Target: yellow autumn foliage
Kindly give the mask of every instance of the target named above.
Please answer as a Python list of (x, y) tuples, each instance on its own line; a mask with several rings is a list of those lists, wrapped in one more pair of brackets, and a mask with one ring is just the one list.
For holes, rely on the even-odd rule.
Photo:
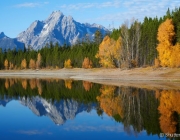
[(37, 78), (36, 83), (38, 90), (38, 94), (41, 95), (42, 95), (43, 90), (42, 89), (41, 81), (38, 79)]
[(87, 57), (85, 57), (83, 63), (82, 64), (82, 68), (89, 69), (87, 68), (92, 68), (92, 61)]
[(27, 88), (27, 79), (23, 79), (21, 82), (22, 86), (26, 91)]
[(99, 46), (99, 50), (95, 57), (100, 59), (99, 63), (100, 63), (102, 67), (110, 68), (114, 68), (115, 66), (114, 61), (117, 60), (115, 59), (120, 60), (121, 43), (121, 38), (119, 38), (116, 42), (115, 40), (110, 38), (109, 36), (105, 36), (102, 42)]
[(93, 84), (91, 82), (87, 81), (83, 81), (83, 86), (86, 91), (89, 91), (92, 87)]
[(72, 80), (65, 80), (65, 87), (69, 89), (72, 89)]
[(122, 39), (123, 38), (119, 37), (115, 44), (114, 49), (113, 47), (113, 52), (114, 58), (118, 60), (119, 61), (120, 61), (122, 52)]
[(158, 68), (160, 66), (160, 62), (158, 58), (155, 58), (154, 64), (155, 68)]
[(160, 93), (160, 104), (158, 108), (158, 109), (160, 113), (160, 117), (159, 119), (160, 123), (160, 127), (162, 131), (162, 132), (167, 133), (171, 133), (171, 134), (176, 132), (177, 119), (174, 114), (175, 114), (176, 111), (179, 115), (180, 113), (180, 101), (179, 103), (180, 95), (180, 91), (172, 90), (165, 90), (160, 92), (158, 90), (158, 96)]
[(180, 44), (178, 43), (174, 46), (173, 46), (172, 50), (172, 54), (170, 58), (170, 67), (180, 67)]
[(160, 25), (158, 29), (158, 39), (159, 43), (157, 47), (157, 50), (159, 54), (158, 58), (160, 62), (160, 65), (164, 67), (180, 67), (180, 45), (178, 44), (177, 43), (174, 47), (173, 45), (173, 41), (175, 36), (174, 27), (172, 19), (168, 19)]
[(23, 59), (21, 63), (21, 67), (22, 69), (26, 69), (27, 65), (26, 59)]
[(8, 69), (8, 65), (9, 63), (7, 59), (4, 61), (4, 66), (6, 70)]
[(72, 68), (71, 60), (69, 59), (67, 60), (65, 60), (64, 64), (64, 68)]
[(30, 79), (29, 82), (30, 87), (32, 90), (35, 89), (37, 84), (36, 83), (36, 79)]
[(36, 67), (36, 65), (35, 60), (31, 59), (30, 58), (29, 67), (31, 69), (35, 69)]
[(7, 78), (5, 81), (5, 88), (8, 89), (9, 87), (9, 80)]
[(36, 68), (38, 69), (42, 66), (41, 65), (42, 58), (40, 53), (38, 53), (37, 58), (36, 64)]
[(14, 85), (15, 81), (14, 79), (9, 79), (10, 87)]
[(115, 90), (115, 86), (111, 86), (103, 85), (100, 90), (101, 94), (100, 96), (97, 96), (97, 100), (99, 101), (101, 109), (103, 109), (103, 110), (107, 115), (112, 116), (117, 115), (117, 114), (121, 116), (122, 119), (123, 117), (122, 101), (122, 100), (120, 95), (116, 96), (115, 96), (114, 92)]

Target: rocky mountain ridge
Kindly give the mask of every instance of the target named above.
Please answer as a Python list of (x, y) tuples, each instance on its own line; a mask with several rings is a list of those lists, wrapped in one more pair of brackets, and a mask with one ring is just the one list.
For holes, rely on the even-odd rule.
[(16, 39), (18, 38), (10, 38), (3, 33), (5, 32), (0, 32), (0, 47), (3, 51), (7, 50), (11, 49), (9, 50), (15, 50), (13, 49), (20, 50), (24, 50), (24, 43), (21, 42)]
[(98, 29), (99, 30), (103, 36), (109, 32), (109, 30), (102, 26), (97, 24), (81, 23), (74, 20), (73, 17), (69, 16), (65, 16), (61, 11), (55, 11), (45, 20), (41, 21), (37, 20), (32, 23), (26, 30), (20, 33), (17, 37), (17, 38), (12, 39), (6, 36), (5, 36), (3, 32), (0, 35), (0, 47), (4, 49), (11, 49), (11, 50), (15, 48), (18, 49), (24, 49), (24, 44), (26, 48), (30, 47), (35, 50), (38, 50), (42, 48), (48, 43), (52, 42), (53, 44), (57, 43), (62, 46), (62, 45), (66, 44), (67, 45), (73, 45), (77, 43), (78, 41), (82, 41), (83, 39), (88, 38), (91, 42), (94, 38), (95, 33)]
[[(67, 121), (65, 120), (70, 120), (74, 119), (77, 114), (82, 112), (84, 111), (88, 111), (91, 109), (95, 108), (97, 106), (94, 104), (86, 105), (78, 102), (72, 99), (62, 100), (58, 102), (56, 101), (53, 103), (49, 102), (41, 97), (37, 96), (30, 98), (20, 98), (18, 99), (21, 104), (29, 108), (32, 112), (38, 116), (46, 116), (52, 120), (56, 125), (61, 125), (65, 123)], [(15, 100), (12, 98), (5, 98), (2, 100), (0, 100), (0, 106), (6, 107), (7, 104), (13, 100)]]
[(27, 29), (27, 30), (22, 32), (17, 36), (17, 40), (24, 43), (26, 47), (26, 48), (30, 46), (35, 50), (41, 49), (43, 47), (48, 43), (52, 42), (53, 44), (57, 43), (60, 45), (65, 45), (63, 44), (69, 45), (73, 45), (79, 41), (82, 41), (85, 37), (89, 37), (87, 38), (92, 41), (94, 37), (95, 32), (98, 30), (100, 31), (102, 35), (104, 35), (108, 32), (110, 32), (106, 28), (100, 25), (96, 24), (91, 24), (87, 23), (83, 24), (76, 21), (70, 16), (66, 16), (60, 11), (55, 11), (45, 20), (41, 21), (37, 20), (32, 23)]

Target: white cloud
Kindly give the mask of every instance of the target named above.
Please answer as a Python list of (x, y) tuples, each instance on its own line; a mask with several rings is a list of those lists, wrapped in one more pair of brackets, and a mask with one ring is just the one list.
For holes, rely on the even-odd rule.
[[(154, 18), (155, 17), (161, 17), (165, 15), (168, 8), (171, 10), (175, 9), (175, 7), (179, 5), (179, 0), (152, 0), (132, 0), (128, 1), (122, 0), (106, 0), (108, 1), (100, 2), (95, 2), (89, 3), (91, 2), (83, 3), (78, 3), (66, 5), (63, 5), (59, 7), (61, 9), (70, 12), (70, 10), (73, 14), (74, 10), (79, 10), (84, 9), (84, 11), (87, 9), (91, 9), (91, 11), (97, 11), (98, 14), (93, 17), (94, 18), (86, 16), (84, 19), (80, 19), (81, 21), (90, 22), (94, 22), (106, 24), (107, 22), (109, 23), (114, 22), (119, 24), (118, 26), (126, 20), (128, 19), (131, 20), (132, 18), (137, 19), (142, 22), (145, 16)], [(100, 11), (98, 13), (98, 10), (102, 10)]]
[(23, 130), (19, 130), (18, 132), (17, 130), (17, 133), (29, 135), (33, 135), (42, 134), (43, 132), (36, 130), (26, 130), (28, 131)]
[(112, 7), (116, 8), (120, 7), (120, 4), (121, 2), (117, 0), (113, 0), (115, 1), (110, 1), (99, 3), (82, 3), (72, 4), (66, 5), (66, 4), (59, 7), (59, 8), (63, 9), (74, 10), (84, 9), (93, 8), (111, 8), (109, 7), (114, 8)]
[(46, 134), (50, 135), (53, 133), (46, 131), (32, 130), (20, 130), (15, 132), (18, 133), (28, 135), (35, 135)]
[[(134, 0), (130, 1), (125, 1), (121, 3), (120, 11), (115, 13), (107, 14), (102, 15), (104, 16), (96, 17), (95, 21), (106, 21), (113, 22), (111, 21), (121, 22), (121, 23), (125, 21), (126, 19), (130, 19), (129, 20), (133, 18), (137, 19), (140, 21), (142, 21), (143, 20), (145, 16), (150, 17), (160, 17), (166, 14), (167, 9), (170, 8), (171, 10), (175, 9), (176, 6), (179, 5), (179, 1), (177, 0), (172, 1), (168, 0), (153, 0), (155, 1), (149, 0)], [(122, 6), (125, 10), (121, 11)]]
[(123, 126), (122, 125), (110, 126), (103, 126), (105, 125), (95, 126), (81, 125), (72, 125), (68, 126), (64, 126), (63, 129), (67, 131), (83, 131), (81, 132), (89, 131), (87, 132), (92, 131), (98, 132), (101, 131), (116, 132), (124, 132)]
[(30, 8), (39, 7), (45, 5), (46, 5), (50, 2), (43, 2), (39, 3), (38, 2), (34, 3), (23, 3), (15, 5), (12, 7), (21, 8)]

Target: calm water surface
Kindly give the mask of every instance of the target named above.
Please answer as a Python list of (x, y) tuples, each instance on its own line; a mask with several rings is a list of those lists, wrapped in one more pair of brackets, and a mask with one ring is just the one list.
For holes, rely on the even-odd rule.
[(21, 140), (52, 139), (74, 140), (83, 139), (91, 139), (95, 140), (104, 139), (116, 140), (125, 139), (150, 139), (166, 139), (165, 137), (161, 137), (161, 133), (177, 134), (180, 133), (180, 101), (180, 91), (174, 90), (162, 90), (158, 89), (154, 90), (148, 90), (139, 88), (127, 87), (120, 87), (96, 84), (85, 81), (59, 80), (48, 79), (44, 80), (38, 79), (13, 79), (10, 78), (6, 79), (0, 79), (0, 139), (4, 140), (15, 139)]

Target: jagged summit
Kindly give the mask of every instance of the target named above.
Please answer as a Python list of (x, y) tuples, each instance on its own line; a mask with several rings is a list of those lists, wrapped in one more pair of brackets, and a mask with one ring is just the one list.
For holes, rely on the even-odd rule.
[(24, 43), (20, 42), (15, 38), (10, 38), (3, 33), (5, 32), (0, 32), (0, 48), (3, 50), (10, 50), (8, 49), (12, 50), (16, 49), (17, 50), (24, 50)]
[(52, 14), (44, 21), (47, 23), (51, 22), (55, 22), (58, 23), (64, 16), (65, 15), (61, 12), (59, 11), (56, 11), (52, 12)]
[(0, 39), (6, 37), (8, 37), (3, 33), (5, 32), (0, 32)]
[[(20, 98), (18, 98), (19, 102), (23, 105), (28, 107), (32, 112), (38, 116), (46, 116), (50, 118), (55, 124), (60, 125), (64, 124), (67, 121), (65, 120), (74, 119), (77, 114), (88, 110), (89, 106), (78, 102), (74, 100), (70, 99), (64, 100), (59, 101), (61, 102), (57, 102), (51, 103), (49, 102), (43, 98), (38, 96), (34, 96), (36, 97), (28, 98), (24, 98), (26, 97)], [(0, 99), (0, 106), (1, 106), (5, 107), (7, 104), (13, 100), (17, 100), (18, 99), (8, 98), (3, 98), (5, 99)], [(92, 108), (96, 108), (96, 104), (91, 104)]]
[(108, 30), (104, 27), (100, 25), (96, 24), (87, 24), (89, 23), (82, 24), (74, 20), (72, 16), (66, 16), (60, 11), (55, 11), (50, 14), (50, 16), (45, 20), (41, 21), (37, 20), (33, 22), (27, 30), (20, 33), (17, 38), (19, 42), (20, 41), (24, 43), (26, 47), (30, 46), (34, 49), (36, 50), (40, 49), (45, 46), (46, 42), (47, 43), (53, 42), (55, 44), (57, 41), (61, 46), (65, 43), (71, 45), (76, 44), (77, 40), (81, 40), (87, 33), (89, 36), (91, 41), (93, 39), (94, 35), (94, 33), (98, 30), (100, 30), (102, 34), (106, 34)]
[(83, 39), (88, 33), (89, 40), (93, 40), (94, 36), (94, 34), (98, 29), (104, 35), (109, 31), (104, 27), (102, 25), (85, 23), (80, 23), (74, 20), (72, 16), (65, 16), (60, 10), (52, 12), (48, 18), (42, 21), (36, 20), (28, 27), (26, 31), (21, 32), (17, 37), (18, 38), (10, 38), (3, 33), (5, 32), (0, 32), (0, 46), (3, 50), (14, 49), (24, 49), (24, 43), (27, 49), (30, 45), (32, 49), (36, 50), (40, 49), (46, 45), (46, 44), (51, 42), (55, 44), (56, 42), (60, 45), (69, 44), (67, 45), (72, 45), (79, 41), (83, 40)]

